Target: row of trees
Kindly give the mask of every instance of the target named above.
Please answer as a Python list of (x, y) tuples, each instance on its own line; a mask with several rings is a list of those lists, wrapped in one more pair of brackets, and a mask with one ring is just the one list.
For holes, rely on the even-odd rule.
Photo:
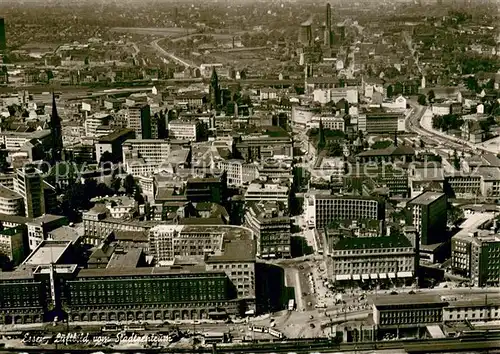
[(441, 116), (437, 116), (433, 117), (432, 122), (433, 127), (434, 129), (438, 129), (444, 131), (450, 131), (448, 130), (458, 129), (463, 125), (464, 121), (460, 116), (452, 114), (448, 114), (448, 115)]
[(66, 189), (59, 200), (61, 212), (65, 215), (72, 221), (79, 221), (81, 210), (89, 210), (92, 206), (91, 199), (98, 197), (102, 197), (114, 195), (126, 195), (134, 198), (140, 205), (145, 203), (140, 186), (137, 184), (132, 175), (128, 175), (123, 179), (117, 176), (110, 182), (109, 186), (104, 183), (97, 183), (95, 179), (90, 179), (83, 183), (79, 182), (73, 183)]

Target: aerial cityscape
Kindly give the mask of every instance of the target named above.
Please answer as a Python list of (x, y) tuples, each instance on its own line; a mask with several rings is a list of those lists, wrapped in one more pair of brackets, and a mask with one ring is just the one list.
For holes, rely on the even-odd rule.
[(219, 353), (500, 353), (500, 1), (496, 0), (271, 0), (113, 0), (0, 1), (0, 352)]

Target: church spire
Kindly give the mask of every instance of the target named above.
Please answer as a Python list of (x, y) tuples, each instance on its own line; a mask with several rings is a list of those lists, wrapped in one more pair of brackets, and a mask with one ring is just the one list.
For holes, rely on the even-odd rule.
[(52, 92), (52, 112), (50, 122), (50, 126), (52, 142), (52, 149), (51, 154), (52, 162), (56, 163), (61, 160), (62, 155), (61, 157), (63, 146), (62, 131), (61, 126), (61, 122), (60, 118), (58, 114), (56, 103), (55, 94), (56, 93)]
[(219, 105), (221, 104), (220, 89), (219, 83), (218, 80), (218, 76), (215, 67), (213, 67), (212, 74), (210, 82), (210, 102), (212, 106), (214, 109)]

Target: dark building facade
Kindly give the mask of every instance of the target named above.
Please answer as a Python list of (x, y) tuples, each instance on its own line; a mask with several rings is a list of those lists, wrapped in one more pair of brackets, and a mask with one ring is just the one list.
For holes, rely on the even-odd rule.
[(74, 279), (66, 282), (65, 295), (72, 321), (174, 320), (181, 319), (194, 319), (215, 318), (223, 309), (229, 314), (238, 314), (239, 305), (231, 283), (224, 272), (208, 272), (203, 269), (187, 273), (172, 269), (166, 269), (158, 268), (106, 269), (82, 269)]
[(189, 201), (194, 202), (210, 202), (215, 203), (222, 204), (225, 199), (225, 197), (227, 186), (227, 180), (226, 173), (223, 173), (220, 177), (197, 178), (192, 178), (187, 181), (186, 192), (186, 197)]
[(4, 18), (0, 18), (0, 51), (2, 51), (6, 50), (7, 47), (6, 42), (5, 22)]

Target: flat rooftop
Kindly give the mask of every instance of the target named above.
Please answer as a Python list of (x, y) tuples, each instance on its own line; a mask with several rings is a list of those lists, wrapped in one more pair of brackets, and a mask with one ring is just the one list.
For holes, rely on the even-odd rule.
[(198, 277), (221, 275), (225, 275), (223, 271), (217, 272), (206, 271), (205, 267), (201, 266), (190, 266), (188, 267), (141, 267), (135, 268), (131, 267), (125, 268), (108, 268), (86, 269), (81, 269), (76, 278), (90, 278), (113, 277), (124, 277), (147, 276), (161, 276), (192, 275)]
[(107, 268), (127, 268), (132, 267), (134, 268), (138, 266), (140, 259), (142, 255), (142, 249), (134, 248), (136, 249), (131, 249), (125, 253), (120, 253), (115, 250), (108, 263)]
[(27, 223), (31, 224), (35, 224), (38, 225), (50, 223), (61, 219), (66, 219), (66, 216), (47, 214), (45, 214), (41, 216), (36, 218), (29, 222)]
[(460, 226), (461, 229), (464, 229), (469, 230), (476, 229), (480, 227), (487, 222), (491, 220), (495, 217), (495, 213), (489, 212), (475, 212), (477, 213), (470, 214), (467, 218)]
[(424, 192), (424, 193), (418, 196), (410, 201), (409, 204), (428, 205), (433, 203), (435, 201), (445, 195), (443, 194), (445, 193), (429, 192)]
[(493, 306), (500, 306), (500, 295), (493, 294), (487, 295), (475, 295), (471, 294), (466, 296), (468, 298), (458, 299), (450, 302), (448, 307), (458, 308), (461, 307), (470, 307)]
[(66, 241), (65, 242), (55, 241), (43, 241), (28, 257), (23, 263), (23, 265), (46, 265), (52, 263), (57, 263), (60, 258), (62, 257), (70, 242)]
[(387, 306), (416, 305), (435, 304), (439, 304), (446, 305), (446, 302), (442, 300), (438, 295), (423, 295), (415, 294), (411, 295), (404, 294), (402, 295), (386, 295), (380, 296), (373, 298), (373, 304), (378, 307), (383, 306), (383, 307)]

